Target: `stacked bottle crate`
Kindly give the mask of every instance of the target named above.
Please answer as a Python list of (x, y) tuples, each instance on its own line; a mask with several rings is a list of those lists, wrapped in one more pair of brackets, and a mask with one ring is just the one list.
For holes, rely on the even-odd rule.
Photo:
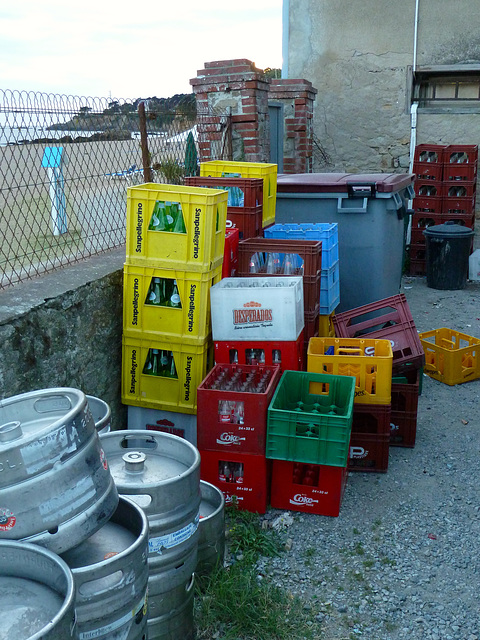
[(309, 339), (313, 336), (318, 335), (319, 329), (320, 303), (322, 264), (322, 241), (315, 240), (260, 237), (240, 241), (239, 246), (239, 277), (263, 277), (301, 275), (303, 283), (304, 318), (305, 325), (303, 361), (306, 362), (306, 351)]
[(195, 445), (196, 388), (213, 365), (213, 349), (211, 335), (210, 287), (220, 281), (224, 252), (227, 191), (148, 183), (127, 189), (127, 227), (126, 260), (124, 267), (124, 299), (122, 373), (122, 402), (129, 406), (129, 428), (153, 428), (187, 436)]
[(417, 146), (415, 150), (413, 170), (417, 177), (414, 184), (415, 196), (413, 203), (414, 211), (412, 219), (410, 251), (410, 275), (424, 275), (426, 271), (426, 251), (423, 231), (429, 226), (441, 224), (450, 221), (473, 228), (475, 217), (476, 187), (478, 152), (478, 145), (430, 145), (425, 144)]
[(368, 338), (324, 338), (318, 337), (310, 340), (308, 351), (307, 370), (332, 375), (353, 376), (355, 381), (355, 390), (353, 412), (352, 430), (349, 453), (349, 470), (387, 472), (388, 466), (390, 431), (392, 372), (393, 351), (389, 340)]
[[(421, 389), (421, 378), (425, 360), (425, 354), (408, 305), (404, 294), (399, 294), (335, 315), (333, 320), (336, 336), (349, 338), (353, 337), (375, 339), (388, 339), (392, 347), (391, 409), (390, 426), (390, 445), (413, 447), (415, 443), (418, 400)], [(365, 434), (357, 434), (360, 440), (366, 441)], [(353, 432), (357, 432), (354, 423)]]
[[(292, 240), (316, 240), (322, 242), (321, 277), (319, 306), (318, 335), (334, 337), (332, 320), (334, 312), (340, 301), (339, 255), (338, 246), (338, 223), (304, 223), (302, 224), (276, 224), (264, 229), (264, 236), (268, 238), (280, 238)], [(310, 322), (310, 318), (306, 316), (306, 327)]]
[(305, 372), (284, 371), (268, 409), (266, 456), (272, 461), (271, 504), (273, 508), (292, 510), (328, 516), (338, 516), (347, 480), (347, 465), (352, 423), (355, 382), (354, 377)]

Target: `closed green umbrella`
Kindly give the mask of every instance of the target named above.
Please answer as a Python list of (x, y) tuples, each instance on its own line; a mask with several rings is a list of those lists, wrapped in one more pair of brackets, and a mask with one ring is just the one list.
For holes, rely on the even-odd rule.
[(185, 176), (194, 176), (198, 175), (198, 160), (197, 151), (193, 135), (191, 131), (190, 131), (187, 138), (185, 156)]

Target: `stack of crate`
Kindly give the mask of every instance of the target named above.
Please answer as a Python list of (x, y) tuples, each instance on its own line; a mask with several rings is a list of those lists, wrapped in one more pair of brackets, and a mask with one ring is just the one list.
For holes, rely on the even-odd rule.
[(441, 224), (451, 221), (474, 229), (475, 213), (478, 149), (478, 145), (432, 145), (424, 144), (417, 146), (415, 150), (413, 170), (417, 177), (414, 184), (415, 196), (413, 203), (414, 211), (412, 219), (410, 251), (410, 265), (409, 270), (411, 275), (426, 275), (426, 252), (423, 231), (429, 226)]
[(260, 237), (239, 241), (239, 276), (259, 278), (272, 277), (286, 277), (294, 275), (301, 276), (303, 285), (304, 321), (304, 338), (303, 363), (306, 363), (306, 352), (309, 338), (319, 334), (320, 301), (322, 266), (322, 241), (312, 240)]
[(338, 246), (338, 223), (303, 223), (301, 224), (276, 224), (264, 229), (264, 236), (268, 238), (280, 238), (292, 240), (314, 240), (322, 242), (321, 276), (318, 318), (314, 317), (312, 322), (309, 314), (305, 316), (306, 327), (315, 327), (310, 337), (317, 335), (334, 337), (333, 322), (333, 316), (336, 308), (340, 302), (339, 251)]
[(308, 351), (307, 371), (320, 372), (331, 375), (354, 376), (355, 382), (355, 390), (352, 427), (348, 465), (350, 470), (387, 472), (388, 467), (390, 432), (392, 372), (392, 348), (389, 340), (369, 338), (326, 338), (318, 337), (310, 340)]
[[(421, 383), (425, 361), (425, 355), (405, 295), (399, 294), (342, 313), (336, 314), (333, 319), (336, 336), (348, 338), (355, 337), (363, 337), (371, 339), (387, 339), (391, 343), (393, 355), (392, 360), (390, 438), (390, 445), (409, 447), (413, 447), (415, 443), (417, 420), (418, 397), (421, 392)], [(361, 468), (369, 462), (368, 454), (363, 462), (351, 460), (351, 468)], [(358, 440), (366, 442), (365, 434), (357, 432), (354, 414), (354, 424), (352, 430)], [(387, 470), (373, 466), (372, 470)]]
[(352, 423), (355, 379), (350, 376), (291, 371), (284, 371), (268, 409), (266, 456), (272, 461), (271, 504), (273, 508), (293, 510), (327, 516), (338, 516), (347, 480), (347, 465)]
[(213, 365), (213, 349), (211, 335), (210, 287), (220, 281), (224, 253), (227, 191), (149, 183), (127, 189), (127, 226), (126, 259), (124, 267), (124, 302), (122, 368), (122, 402), (129, 407), (129, 427), (166, 431), (185, 437), (196, 445), (197, 387)]

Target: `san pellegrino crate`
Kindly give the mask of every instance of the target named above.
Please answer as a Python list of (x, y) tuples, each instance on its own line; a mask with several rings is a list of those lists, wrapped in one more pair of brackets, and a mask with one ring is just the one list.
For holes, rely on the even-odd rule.
[(203, 344), (211, 333), (210, 290), (212, 285), (220, 282), (222, 266), (207, 272), (183, 271), (175, 269), (164, 269), (124, 264), (123, 330), (132, 335), (150, 336), (158, 340), (169, 340), (176, 343)]
[(355, 402), (366, 404), (391, 404), (391, 388), (393, 352), (390, 341), (386, 339), (313, 337), (309, 341), (307, 356), (307, 370), (312, 372), (351, 376), (355, 376)]
[(298, 276), (286, 277), (273, 277), (225, 278), (213, 286), (210, 291), (212, 311), (212, 335), (214, 341), (237, 340), (295, 341), (304, 327), (304, 308), (302, 278)]
[(138, 336), (124, 334), (122, 353), (122, 390), (121, 395), (123, 404), (191, 414), (196, 413), (197, 388), (213, 365), (213, 348), (209, 340), (202, 345), (177, 344)]
[[(127, 212), (126, 263), (131, 264), (141, 264), (147, 266), (195, 271), (208, 271), (222, 265), (224, 250), (228, 192), (219, 190), (152, 183), (127, 188)], [(181, 215), (183, 226), (179, 221)]]
[(266, 163), (240, 162), (217, 160), (200, 163), (200, 176), (223, 177), (254, 178), (263, 178), (263, 216), (262, 216), (263, 228), (275, 222), (276, 197), (277, 189), (277, 172), (278, 168), (276, 164)]

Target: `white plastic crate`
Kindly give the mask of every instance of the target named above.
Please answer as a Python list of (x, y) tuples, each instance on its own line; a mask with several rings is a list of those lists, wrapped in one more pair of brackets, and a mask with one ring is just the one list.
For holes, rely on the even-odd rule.
[(211, 287), (210, 293), (211, 305), (212, 335), (214, 341), (237, 340), (296, 341), (304, 327), (303, 281), (301, 276), (278, 277), (226, 278)]
[(128, 406), (128, 429), (137, 430), (147, 430), (158, 431), (172, 434), (185, 439), (196, 447), (197, 441), (197, 415), (187, 414), (136, 406)]

